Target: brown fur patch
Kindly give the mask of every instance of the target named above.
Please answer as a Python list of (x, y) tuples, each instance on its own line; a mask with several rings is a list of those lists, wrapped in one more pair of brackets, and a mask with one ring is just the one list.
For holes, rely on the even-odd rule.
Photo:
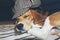
[(60, 12), (57, 12), (53, 14), (49, 17), (50, 23), (52, 26), (60, 26)]
[(33, 17), (34, 24), (36, 24), (43, 25), (44, 23), (44, 21), (48, 15), (47, 13), (43, 13), (42, 11), (38, 10), (31, 10), (31, 13)]

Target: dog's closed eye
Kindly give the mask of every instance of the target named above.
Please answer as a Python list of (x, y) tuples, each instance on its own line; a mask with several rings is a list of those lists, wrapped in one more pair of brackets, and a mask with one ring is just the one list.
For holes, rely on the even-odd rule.
[(24, 16), (24, 18), (28, 18), (29, 15), (25, 15), (27, 16)]

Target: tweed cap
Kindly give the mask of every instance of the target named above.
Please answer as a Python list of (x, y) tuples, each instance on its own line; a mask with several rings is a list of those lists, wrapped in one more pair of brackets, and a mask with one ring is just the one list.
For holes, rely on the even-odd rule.
[(16, 0), (14, 8), (14, 14), (13, 19), (16, 18), (24, 13), (30, 9), (28, 8), (33, 8), (37, 7), (41, 4), (40, 0)]

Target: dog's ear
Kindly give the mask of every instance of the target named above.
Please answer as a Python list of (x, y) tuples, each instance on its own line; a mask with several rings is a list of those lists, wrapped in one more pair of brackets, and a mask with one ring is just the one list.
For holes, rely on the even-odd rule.
[(33, 17), (34, 23), (35, 24), (43, 25), (44, 23), (45, 18), (49, 15), (46, 13), (45, 14), (41, 11), (37, 10), (31, 10), (31, 13)]

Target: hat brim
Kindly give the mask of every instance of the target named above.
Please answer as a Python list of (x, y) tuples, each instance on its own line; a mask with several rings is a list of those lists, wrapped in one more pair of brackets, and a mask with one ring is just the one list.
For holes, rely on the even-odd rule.
[(11, 18), (14, 19), (18, 17), (23, 14), (29, 10), (29, 8), (23, 8), (25, 9), (21, 9), (20, 11), (14, 13), (13, 17)]

